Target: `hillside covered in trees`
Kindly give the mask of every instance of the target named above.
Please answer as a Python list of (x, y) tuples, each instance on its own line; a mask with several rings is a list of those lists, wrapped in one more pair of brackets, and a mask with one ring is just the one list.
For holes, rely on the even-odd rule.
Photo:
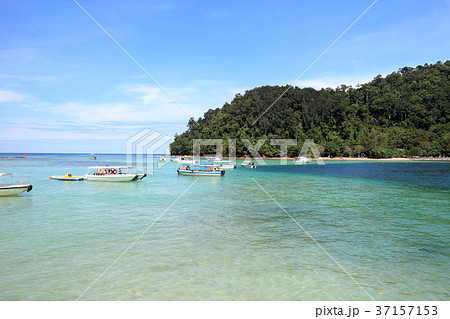
[[(187, 131), (178, 136), (170, 146), (172, 154), (192, 154), (192, 139), (224, 139), (224, 155), (228, 154), (228, 139), (236, 139), (237, 155), (242, 156), (250, 154), (241, 139), (248, 139), (254, 144), (260, 139), (267, 140), (258, 152), (263, 156), (272, 157), (279, 156), (280, 150), (279, 146), (269, 144), (270, 139), (298, 139), (298, 145), (288, 147), (288, 156), (297, 156), (305, 139), (313, 139), (323, 156), (357, 156), (362, 153), (370, 157), (379, 158), (397, 156), (425, 156), (450, 155), (450, 60), (444, 63), (427, 64), (414, 67), (405, 67), (385, 77), (377, 76), (371, 82), (355, 87), (342, 85), (334, 89), (292, 88), (266, 113), (253, 125), (252, 124), (289, 86), (265, 86), (246, 91), (244, 95), (237, 94), (231, 103), (225, 103), (222, 108), (210, 109), (198, 120), (190, 119)], [(215, 147), (202, 147), (202, 153), (215, 153)]]

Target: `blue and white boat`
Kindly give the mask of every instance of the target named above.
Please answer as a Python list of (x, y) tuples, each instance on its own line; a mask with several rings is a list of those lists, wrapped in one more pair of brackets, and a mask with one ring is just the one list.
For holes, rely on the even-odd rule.
[(217, 177), (224, 176), (225, 172), (225, 170), (221, 168), (217, 165), (211, 164), (199, 164), (197, 165), (182, 165), (177, 171), (179, 175), (203, 176), (213, 176)]
[(84, 176), (74, 176), (70, 173), (67, 173), (67, 174), (63, 176), (64, 175), (55, 175), (48, 177), (53, 180), (70, 181), (79, 181), (84, 180)]

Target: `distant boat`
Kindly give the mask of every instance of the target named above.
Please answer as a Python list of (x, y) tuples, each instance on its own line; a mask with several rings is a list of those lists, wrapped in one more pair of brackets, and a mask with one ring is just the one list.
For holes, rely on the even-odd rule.
[(235, 169), (236, 167), (236, 165), (230, 163), (232, 162), (228, 160), (223, 160), (220, 158), (214, 158), (213, 163), (220, 166), (220, 168), (225, 169)]
[(252, 169), (256, 169), (256, 166), (254, 162), (249, 160), (245, 160), (241, 163), (241, 167)]
[(182, 165), (177, 171), (179, 175), (198, 176), (208, 176), (217, 177), (224, 176), (225, 172), (225, 170), (221, 168), (217, 165), (211, 164), (201, 164), (199, 165)]
[(164, 156), (160, 156), (159, 161), (162, 162), (166, 162), (166, 157)]
[(296, 157), (293, 162), (294, 162), (295, 165), (302, 165), (307, 163), (311, 161), (306, 157), (302, 157), (304, 156), (300, 157)]
[(53, 180), (70, 181), (77, 181), (84, 180), (84, 176), (74, 176), (70, 173), (67, 173), (67, 174), (63, 176), (59, 175), (55, 175), (48, 177)]
[(89, 167), (88, 172), (84, 177), (86, 181), (109, 182), (127, 182), (131, 181), (140, 180), (146, 177), (146, 173), (138, 173), (134, 167), (120, 166), (98, 166), (94, 167)]
[(93, 154), (91, 154), (90, 160), (97, 160), (97, 157)]
[[(13, 184), (13, 174), (11, 173), (0, 173), (0, 196), (11, 196), (20, 194), (26, 191), (28, 192), (32, 190), (32, 185), (30, 184), (23, 184), (23, 181), (18, 184)], [(3, 180), (9, 176), (12, 182), (8, 183)]]
[(174, 159), (172, 159), (172, 162), (182, 164), (198, 164), (199, 162), (192, 157), (194, 156), (185, 156), (181, 157), (178, 157)]

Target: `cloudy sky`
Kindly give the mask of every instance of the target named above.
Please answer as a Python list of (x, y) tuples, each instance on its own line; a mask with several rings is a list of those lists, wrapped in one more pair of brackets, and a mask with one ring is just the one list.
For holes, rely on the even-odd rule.
[[(1, 0), (0, 9), (0, 152), (109, 152), (124, 153), (127, 138), (145, 128), (172, 136), (185, 130), (189, 116), (200, 117), (206, 111), (231, 101), (235, 94), (261, 85), (286, 85), (294, 82), (375, 0), (359, 0), (247, 1), (172, 1), (132, 0), (128, 1), (48, 0)], [(380, 0), (295, 84), (300, 87), (335, 87), (341, 84), (353, 85), (368, 82), (378, 74), (385, 75), (402, 67), (448, 60), (450, 50), (450, 1)]]

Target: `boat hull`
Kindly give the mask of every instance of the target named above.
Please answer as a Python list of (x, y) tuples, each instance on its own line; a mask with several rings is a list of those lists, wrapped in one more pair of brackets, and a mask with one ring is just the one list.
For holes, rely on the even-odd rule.
[(12, 196), (20, 194), (26, 191), (28, 192), (31, 191), (32, 187), (32, 185), (31, 184), (28, 184), (24, 185), (16, 185), (0, 186), (0, 196)]
[(229, 160), (223, 160), (219, 158), (215, 157), (213, 158), (209, 158), (212, 159), (212, 164), (220, 167), (220, 169), (228, 170), (232, 169), (236, 169), (236, 165), (231, 163), (231, 161)]
[(199, 162), (195, 160), (172, 160), (172, 162), (179, 164), (198, 164)]
[(179, 170), (178, 169), (178, 173), (179, 175), (192, 176), (203, 176), (218, 177), (223, 176), (225, 172), (223, 171), (216, 172), (198, 171)]
[(227, 164), (225, 165), (220, 165), (220, 168), (223, 169), (236, 169), (236, 165)]
[(84, 177), (86, 181), (101, 182), (127, 182), (135, 180), (138, 178), (138, 174), (119, 174), (115, 175), (85, 175), (85, 177)]
[(54, 180), (67, 181), (79, 181), (84, 180), (84, 177), (82, 176), (77, 176), (73, 178), (67, 178), (55, 176), (51, 176), (50, 179)]

